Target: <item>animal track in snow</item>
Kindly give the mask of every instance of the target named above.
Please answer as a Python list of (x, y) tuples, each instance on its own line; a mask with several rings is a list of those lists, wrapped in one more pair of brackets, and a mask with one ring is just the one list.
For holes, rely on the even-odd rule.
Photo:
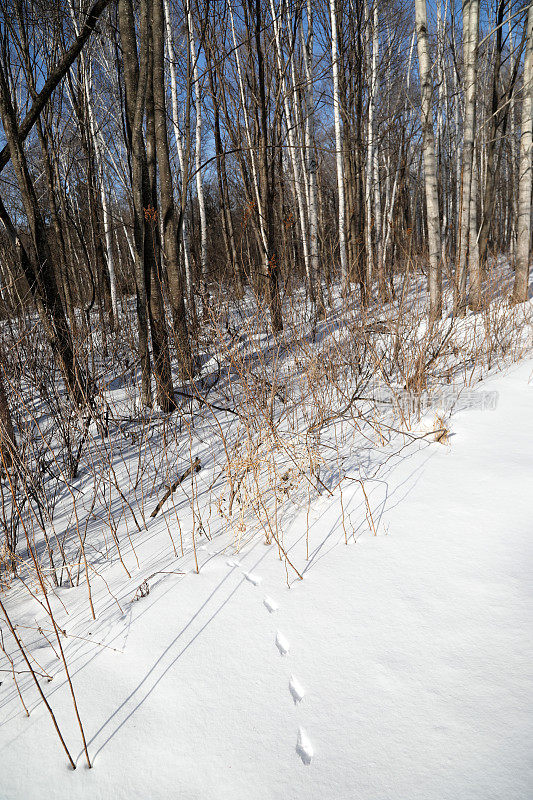
[(263, 600), (264, 605), (270, 613), (274, 612), (278, 609), (278, 605), (273, 599), (268, 596), (266, 596)]
[(255, 586), (259, 585), (262, 581), (262, 577), (250, 572), (246, 573), (244, 573), (244, 577), (251, 583)]
[(305, 695), (305, 690), (295, 676), (291, 675), (289, 683), (289, 689), (296, 706), (301, 701)]
[(300, 727), (298, 731), (296, 749), (296, 751), (305, 765), (310, 765), (314, 752), (312, 744), (306, 732), (303, 727)]
[(277, 631), (275, 643), (281, 655), (282, 656), (286, 655), (290, 649), (290, 645), (288, 641), (283, 634), (279, 631)]

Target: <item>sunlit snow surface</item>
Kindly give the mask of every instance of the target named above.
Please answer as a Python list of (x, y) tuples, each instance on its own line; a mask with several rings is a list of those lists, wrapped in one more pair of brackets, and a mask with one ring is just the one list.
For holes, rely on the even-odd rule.
[[(361, 489), (356, 482), (339, 493), (313, 500), (309, 516), (309, 557), (306, 561), (306, 514), (296, 515), (284, 536), (286, 550), (305, 578), (301, 581), (280, 562), (278, 548), (256, 535), (235, 554), (223, 529), (196, 549), (201, 573), (196, 575), (188, 519), (180, 520), (187, 545), (184, 557), (174, 558), (156, 533), (145, 536), (137, 548), (141, 569), (128, 556), (132, 577), (127, 581), (119, 564), (104, 568), (110, 591), (95, 577), (93, 582), (98, 619), (90, 625), (85, 587), (58, 590), (53, 607), (68, 636), (64, 640), (94, 768), (86, 769), (68, 691), (59, 665), (41, 652), (55, 680), (41, 683), (79, 767), (70, 771), (50, 720), (27, 675), (18, 677), (32, 716), (25, 718), (10, 673), (0, 672), (0, 800), (110, 799), (259, 800), (529, 800), (533, 795), (532, 745), (533, 409), (533, 360), (527, 360), (487, 379), (480, 388), (499, 392), (496, 409), (470, 408), (453, 415), (447, 445), (425, 440), (365, 485), (378, 529), (375, 537), (367, 528)], [(18, 590), (5, 601), (21, 625), (46, 624), (43, 610)], [(140, 583), (157, 571), (148, 595), (132, 602)], [(342, 517), (352, 521), (346, 546)], [(33, 634), (20, 627), (21, 638), (29, 642)], [(161, 518), (152, 530), (166, 533)]]

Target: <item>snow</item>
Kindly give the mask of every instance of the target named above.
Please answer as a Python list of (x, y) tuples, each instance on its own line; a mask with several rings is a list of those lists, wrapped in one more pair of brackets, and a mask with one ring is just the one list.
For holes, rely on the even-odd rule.
[(289, 681), (289, 689), (293, 698), (295, 704), (301, 702), (305, 695), (305, 690), (302, 686), (297, 678), (292, 674)]
[[(76, 760), (77, 771), (70, 770), (43, 705), (29, 683), (24, 684), (32, 716), (25, 718), (9, 673), (0, 673), (0, 800), (113, 799), (256, 800), (315, 799), (527, 800), (533, 796), (533, 658), (533, 547), (531, 501), (533, 482), (533, 362), (531, 358), (486, 379), (479, 387), (499, 394), (495, 409), (469, 408), (451, 415), (446, 444), (424, 440), (365, 484), (377, 535), (367, 528), (359, 483), (314, 500), (309, 513), (309, 560), (305, 560), (306, 519), (296, 516), (284, 535), (284, 547), (303, 572), (303, 582), (287, 572), (275, 545), (265, 546), (263, 537), (248, 537), (235, 557), (230, 547), (232, 531), (222, 532), (197, 549), (200, 572), (196, 574), (192, 551), (178, 559), (163, 557), (158, 538), (147, 538), (138, 550), (144, 570), (124, 586), (107, 574), (117, 601), (102, 589), (97, 622), (81, 627), (87, 605), (84, 589), (58, 589), (54, 607), (73, 597), (65, 623), (71, 672), (94, 766), (90, 771), (85, 765), (67, 686), (60, 676), (42, 684)], [(146, 575), (150, 592), (131, 602)], [(43, 620), (28, 602), (26, 617)]]
[(276, 636), (275, 643), (278, 650), (281, 656), (285, 656), (289, 652), (290, 648), (290, 644), (284, 634), (277, 630)]
[(274, 613), (278, 608), (278, 604), (271, 598), (267, 596), (267, 597), (264, 598), (263, 603), (266, 608), (270, 613)]

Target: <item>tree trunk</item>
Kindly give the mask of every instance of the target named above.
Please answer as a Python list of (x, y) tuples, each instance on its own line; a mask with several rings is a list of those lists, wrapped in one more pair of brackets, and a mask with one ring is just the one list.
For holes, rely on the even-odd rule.
[(136, 289), (136, 302), (141, 370), (141, 403), (146, 406), (152, 406), (151, 375), (151, 362), (149, 348), (148, 319), (148, 303), (144, 259), (144, 213), (142, 192), (144, 144), (143, 139), (143, 121), (148, 75), (148, 39), (149, 33), (148, 0), (143, 0), (141, 8), (141, 69), (139, 70), (133, 10), (131, 0), (118, 0), (118, 20), (123, 58), (126, 101), (126, 120), (128, 140), (128, 146), (131, 152), (131, 178), (134, 213), (134, 254)]
[(190, 58), (193, 69), (193, 77), (195, 97), (195, 172), (200, 221), (200, 269), (201, 279), (206, 283), (208, 278), (207, 271), (207, 225), (206, 210), (201, 167), (202, 161), (201, 145), (202, 141), (202, 122), (201, 99), (198, 64), (198, 57), (196, 49), (192, 13), (190, 0), (186, 0), (187, 29), (189, 38)]
[(281, 332), (283, 327), (279, 281), (280, 269), (275, 244), (274, 217), (274, 192), (273, 179), (274, 171), (270, 168), (274, 158), (273, 153), (269, 156), (268, 136), (269, 128), (267, 108), (267, 92), (264, 59), (261, 37), (263, 25), (260, 0), (249, 0), (254, 20), (254, 35), (257, 60), (257, 72), (259, 115), (259, 162), (260, 196), (261, 204), (259, 212), (264, 221), (264, 225), (266, 236), (266, 247), (263, 256), (263, 268), (272, 327), (274, 334)]
[(176, 215), (169, 153), (166, 108), (164, 62), (164, 17), (163, 0), (154, 0), (153, 31), (153, 84), (156, 152), (159, 169), (159, 179), (163, 243), (170, 293), (176, 347), (178, 352), (180, 372), (184, 379), (190, 378), (194, 372), (185, 309), (183, 287), (179, 261), (178, 223)]
[(7, 395), (5, 390), (3, 374), (3, 365), (0, 364), (0, 473), (11, 470), (16, 453), (16, 440)]
[(303, 50), (306, 81), (306, 157), (309, 192), (309, 241), (311, 278), (315, 285), (315, 294), (320, 314), (324, 313), (324, 302), (322, 294), (318, 247), (317, 181), (317, 160), (314, 145), (315, 129), (314, 112), (313, 77), (313, 24), (312, 1), (307, 0), (307, 39), (303, 44)]
[(218, 188), (222, 215), (224, 240), (230, 275), (234, 277), (236, 284), (236, 292), (238, 299), (242, 298), (244, 293), (243, 284), (243, 278), (238, 262), (234, 231), (231, 213), (229, 193), (227, 183), (226, 164), (221, 132), (219, 104), (219, 84), (216, 71), (213, 64), (213, 55), (208, 47), (207, 58), (210, 90), (212, 95), (213, 113), (213, 124), (215, 144)]
[(339, 87), (339, 75), (337, 33), (337, 23), (336, 0), (330, 0), (331, 39), (332, 55), (333, 93), (334, 120), (338, 197), (338, 229), (341, 276), (343, 291), (348, 291), (348, 268), (346, 254), (345, 211), (345, 199), (343, 169), (343, 147), (341, 129)]
[(437, 171), (432, 109), (432, 93), (431, 72), (428, 41), (426, 0), (415, 0), (416, 25), (421, 89), (421, 108), (423, 135), (424, 175), (428, 234), (429, 268), (430, 320), (440, 318), (442, 311), (442, 287), (440, 224), (437, 182)]
[(153, 0), (149, 0), (152, 13), (152, 23), (149, 37), (148, 73), (145, 110), (146, 116), (146, 144), (143, 153), (142, 182), (142, 198), (144, 213), (144, 249), (143, 253), (152, 348), (154, 377), (156, 382), (158, 402), (162, 410), (168, 413), (174, 411), (176, 407), (172, 377), (167, 325), (163, 295), (163, 288), (160, 235), (158, 223), (157, 179), (157, 165), (153, 84), (153, 48), (152, 35), (155, 18), (153, 14)]
[(526, 22), (527, 28), (527, 39), (524, 66), (524, 76), (519, 166), (520, 164), (518, 202), (518, 231), (516, 269), (512, 299), (514, 303), (526, 302), (528, 295), (531, 228), (532, 157), (532, 120), (533, 90), (533, 3), (531, 1)]
[(459, 236), (460, 240), (455, 307), (455, 314), (464, 314), (466, 309), (467, 275), (469, 268), (469, 253), (470, 231), (472, 184), (472, 179), (474, 163), (474, 144), (475, 124), (477, 57), (479, 25), (479, 0), (464, 0), (463, 7), (463, 47), (465, 70), (465, 97), (462, 174), (461, 211)]
[[(188, 165), (190, 147), (186, 145), (186, 155), (182, 140), (182, 136), (179, 126), (179, 110), (177, 84), (177, 73), (170, 19), (169, 0), (164, 0), (164, 7), (167, 50), (171, 83), (171, 95), (173, 130), (180, 165), (182, 193), (181, 208), (181, 218), (178, 232), (181, 232), (181, 242), (183, 247), (186, 287), (186, 295), (192, 320), (196, 317), (195, 308), (191, 258), (187, 225), (187, 218), (188, 176), (189, 172)], [(186, 114), (188, 118), (190, 98), (188, 93)], [(190, 122), (187, 117), (186, 124), (187, 132), (190, 127)], [(177, 298), (177, 288), (170, 286), (171, 292), (175, 290)], [(188, 134), (185, 139), (189, 140)], [(185, 162), (185, 154), (187, 158)]]

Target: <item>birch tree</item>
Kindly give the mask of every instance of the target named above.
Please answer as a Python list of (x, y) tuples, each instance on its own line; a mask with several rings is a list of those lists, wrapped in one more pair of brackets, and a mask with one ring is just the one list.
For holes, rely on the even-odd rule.
[(200, 220), (200, 271), (204, 284), (207, 279), (207, 227), (206, 208), (202, 174), (202, 114), (201, 91), (198, 63), (198, 59), (190, 0), (186, 0), (187, 35), (193, 76), (195, 103), (195, 174)]
[(304, 34), (302, 29), (304, 68), (306, 80), (306, 119), (305, 142), (308, 185), (310, 271), (312, 280), (316, 285), (315, 292), (318, 304), (323, 310), (323, 302), (320, 273), (318, 243), (317, 183), (317, 161), (314, 148), (315, 126), (315, 116), (313, 84), (313, 15), (312, 0), (307, 0), (307, 35), (304, 40)]
[(343, 146), (341, 126), (339, 81), (339, 59), (337, 39), (337, 17), (336, 0), (330, 0), (331, 47), (333, 85), (333, 102), (335, 133), (335, 150), (337, 177), (338, 201), (338, 229), (339, 251), (341, 270), (341, 279), (344, 292), (348, 287), (348, 270), (346, 250), (345, 215), (345, 200), (343, 166)]
[(526, 46), (525, 50), (521, 130), (519, 166), (518, 221), (517, 254), (515, 279), (512, 297), (514, 303), (527, 301), (528, 291), (530, 252), (531, 230), (532, 157), (533, 82), (533, 2), (530, 3), (525, 23), (526, 29)]
[(476, 270), (478, 265), (469, 259), (470, 232), (472, 194), (472, 181), (474, 166), (474, 147), (476, 95), (477, 54), (479, 31), (479, 0), (463, 0), (463, 47), (465, 76), (464, 80), (465, 84), (462, 173), (461, 211), (459, 237), (459, 259), (457, 275), (457, 285), (455, 307), (455, 313), (465, 314), (467, 286), (467, 277), (470, 263)]
[(428, 237), (429, 267), (430, 319), (434, 320), (442, 315), (442, 281), (441, 258), (440, 223), (438, 199), (437, 169), (433, 123), (432, 100), (432, 83), (428, 40), (426, 0), (415, 0), (415, 11), (421, 91), (421, 112), (423, 135), (424, 175)]

